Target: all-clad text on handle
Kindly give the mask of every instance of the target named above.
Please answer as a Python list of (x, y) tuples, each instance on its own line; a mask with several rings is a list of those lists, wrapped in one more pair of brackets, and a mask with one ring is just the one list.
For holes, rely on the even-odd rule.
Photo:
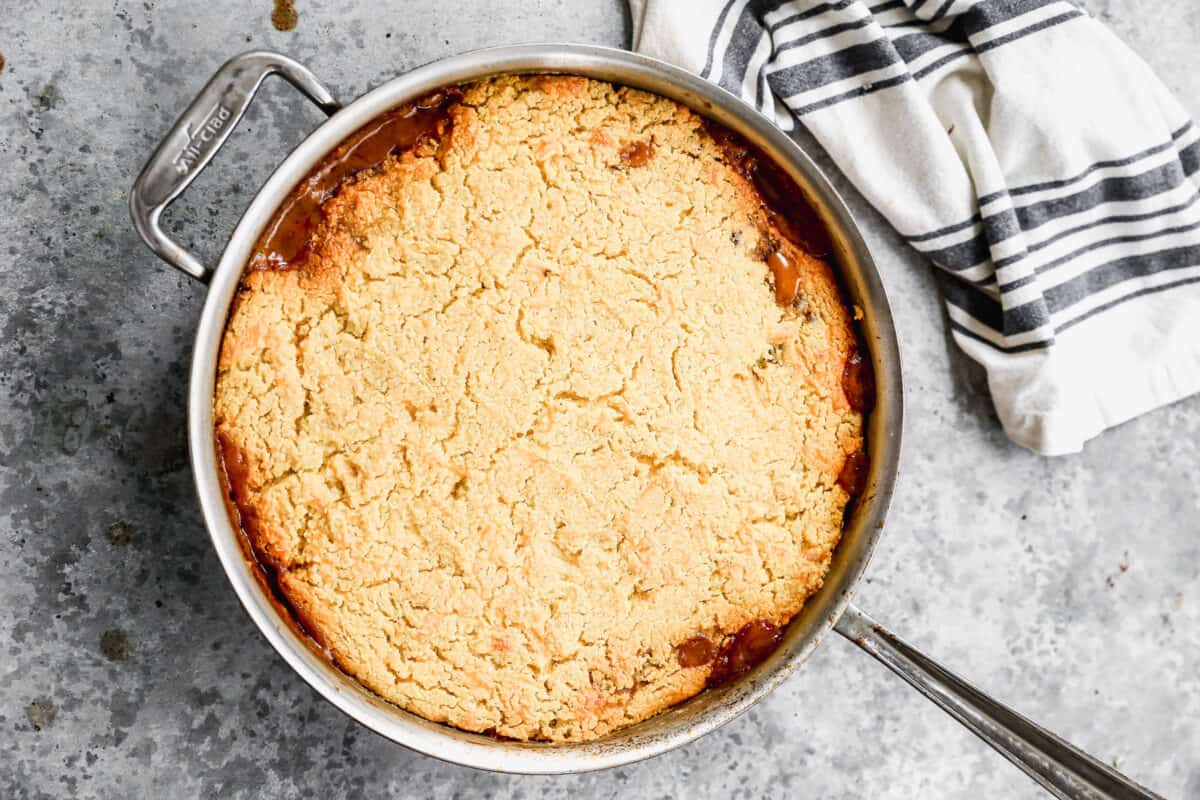
[(291, 58), (269, 51), (253, 51), (232, 58), (221, 67), (172, 127), (148, 161), (135, 182), (130, 197), (130, 207), (134, 226), (150, 248), (166, 262), (194, 278), (206, 282), (212, 273), (192, 253), (166, 235), (159, 223), (163, 210), (185, 190), (221, 147), (242, 117), (264, 79), (271, 74), (280, 74), (330, 116), (342, 107), (309, 70)]

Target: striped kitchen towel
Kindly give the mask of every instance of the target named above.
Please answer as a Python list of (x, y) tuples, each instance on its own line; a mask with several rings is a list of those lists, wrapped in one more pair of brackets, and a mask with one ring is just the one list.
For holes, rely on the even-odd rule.
[(1104, 429), (1200, 390), (1200, 131), (1142, 60), (1076, 5), (1062, 0), (631, 0), (635, 49), (687, 68), (733, 92), (790, 131), (799, 123), (815, 137), (856, 187), (908, 241), (939, 268), (952, 336), (963, 350), (985, 367), (998, 416), (1012, 440), (1046, 455), (1073, 452)]

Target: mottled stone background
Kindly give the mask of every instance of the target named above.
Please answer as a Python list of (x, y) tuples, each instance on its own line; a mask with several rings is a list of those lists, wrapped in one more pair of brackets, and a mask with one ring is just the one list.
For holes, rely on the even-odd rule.
[[(238, 605), (211, 551), (194, 501), (184, 442), (186, 368), (204, 289), (153, 259), (128, 224), (125, 191), (159, 136), (212, 71), (229, 55), (251, 47), (279, 48), (307, 63), (345, 99), (426, 60), (485, 45), (540, 39), (627, 44), (630, 26), (620, 0), (507, 0), (503, 2), (298, 0), (295, 30), (274, 30), (271, 1), (139, 2), (0, 0), (0, 414), (0, 797), (336, 797), (359, 794), (423, 797), (937, 797), (1032, 798), (1041, 796), (1021, 774), (843, 640), (832, 638), (787, 685), (736, 723), (689, 747), (636, 766), (577, 777), (537, 778), (500, 776), (459, 768), (408, 752), (356, 726), (304, 685), (265, 644)], [(1104, 435), (1079, 456), (1044, 460), (1007, 443), (992, 414), (978, 371), (951, 348), (928, 269), (847, 189), (866, 226), (895, 306), (906, 361), (908, 410), (904, 472), (887, 534), (859, 597), (862, 605), (979, 685), (1169, 797), (1200, 798), (1200, 534), (1197, 481), (1200, 398), (1178, 403)], [(320, 119), (292, 90), (272, 82), (216, 164), (169, 214), (168, 225), (210, 261), (270, 167)], [(1086, 5), (1146, 58), (1195, 115), (1200, 113), (1200, 6), (1194, 0), (1087, 0)]]

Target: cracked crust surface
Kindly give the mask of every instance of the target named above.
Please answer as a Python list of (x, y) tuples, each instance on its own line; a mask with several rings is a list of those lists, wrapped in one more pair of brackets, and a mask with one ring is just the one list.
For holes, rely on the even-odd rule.
[[(467, 86), (443, 141), (417, 147), (352, 180), (329, 202), (303, 269), (246, 273), (222, 343), (215, 402), (218, 437), (244, 462), (235, 491), (247, 535), (306, 629), (343, 669), (380, 696), (431, 720), (520, 739), (587, 740), (648, 717), (702, 690), (712, 665), (681, 667), (674, 647), (700, 633), (719, 643), (753, 619), (784, 624), (823, 581), (849, 496), (837, 482), (846, 457), (862, 449), (862, 420), (842, 390), (842, 371), (855, 342), (852, 325), (828, 264), (782, 241), (751, 183), (730, 165), (695, 113), (665, 98), (576, 77), (506, 77)], [(781, 247), (800, 271), (800, 298), (788, 309), (776, 305), (764, 254)]]

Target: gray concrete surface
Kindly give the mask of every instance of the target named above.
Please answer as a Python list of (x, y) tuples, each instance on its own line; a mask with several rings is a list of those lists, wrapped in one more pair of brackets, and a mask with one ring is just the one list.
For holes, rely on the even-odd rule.
[[(831, 638), (801, 673), (748, 715), (705, 740), (645, 763), (597, 774), (552, 778), (499, 776), (458, 768), (410, 753), (354, 725), (297, 679), (257, 634), (225, 583), (194, 505), (183, 436), (185, 373), (203, 289), (154, 260), (127, 224), (126, 190), (155, 141), (212, 70), (229, 54), (251, 47), (274, 47), (302, 59), (346, 98), (423, 61), (482, 45), (555, 39), (624, 45), (630, 29), (620, 0), (508, 0), (504, 2), (299, 0), (299, 25), (289, 33), (272, 29), (271, 2), (53, 2), (0, 0), (0, 356), (0, 797), (546, 797), (1033, 798), (1042, 796), (1021, 774), (847, 643)], [(1193, 398), (1111, 431), (1075, 457), (1043, 460), (1008, 444), (996, 426), (978, 371), (952, 350), (928, 270), (852, 192), (894, 301), (908, 368), (905, 468), (889, 529), (858, 599), (864, 607), (989, 691), (1169, 797), (1200, 798), (1200, 534), (1197, 482), (1200, 399)], [(273, 162), (319, 120), (289, 89), (272, 84), (218, 162), (170, 214), (170, 224), (210, 260)], [(1194, 114), (1200, 115), (1200, 6), (1193, 0), (1090, 0), (1086, 3), (1149, 61)]]

